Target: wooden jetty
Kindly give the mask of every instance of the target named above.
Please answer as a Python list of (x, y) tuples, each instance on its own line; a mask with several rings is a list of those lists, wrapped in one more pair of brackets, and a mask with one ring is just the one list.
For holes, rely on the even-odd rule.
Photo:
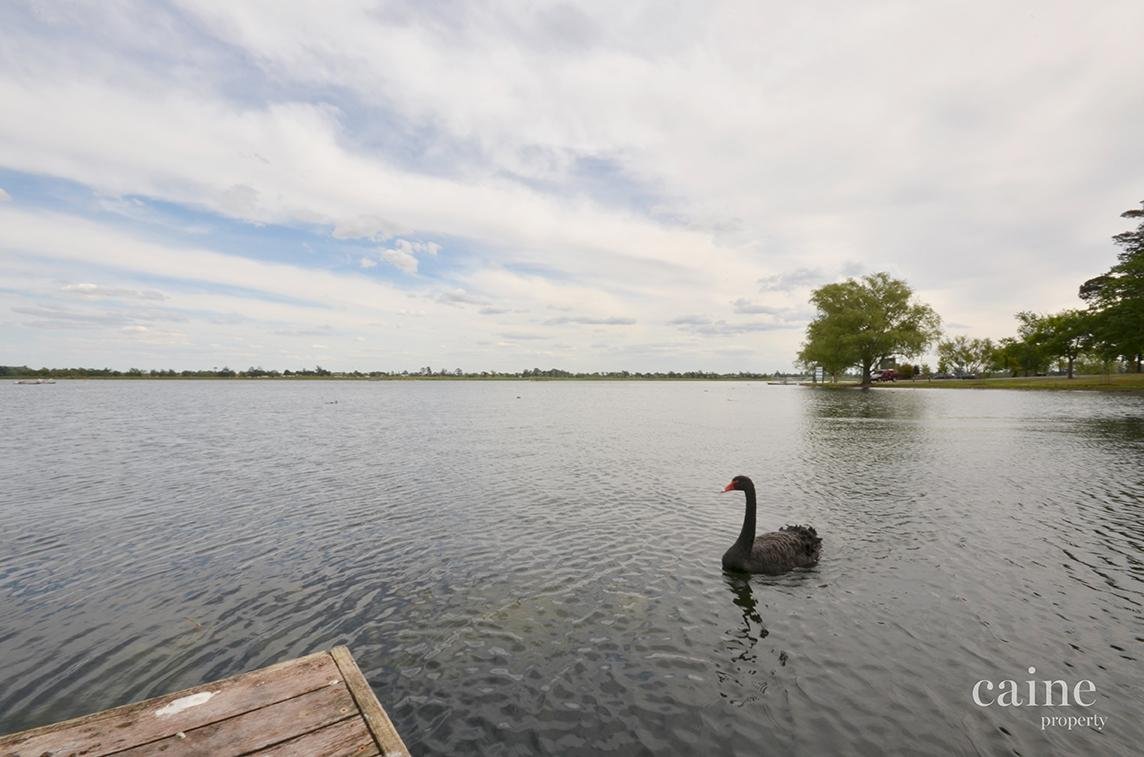
[(0, 737), (0, 757), (48, 757), (116, 755), (260, 755), (279, 757), (286, 755), (400, 755), (408, 757), (408, 751), (347, 648), (339, 646), (328, 652), (318, 653), (179, 692), (66, 721)]

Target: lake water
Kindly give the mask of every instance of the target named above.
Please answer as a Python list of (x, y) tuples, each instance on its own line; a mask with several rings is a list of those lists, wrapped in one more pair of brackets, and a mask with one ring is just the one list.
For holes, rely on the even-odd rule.
[[(933, 390), (822, 391), (751, 383), (475, 382), (63, 382), (50, 386), (0, 386), (0, 734), (161, 694), (346, 642), (415, 754), (760, 754), (1129, 754), (1144, 741), (1141, 652), (1144, 634), (1144, 396)], [(719, 559), (742, 525), (743, 495), (718, 492), (736, 474), (752, 475), (760, 492), (759, 531), (797, 522), (814, 524), (825, 541), (818, 567), (776, 578), (724, 575)], [(978, 707), (971, 697), (976, 681), (1092, 680), (1093, 707)], [(1043, 715), (1100, 715), (1104, 727), (1040, 727)]]

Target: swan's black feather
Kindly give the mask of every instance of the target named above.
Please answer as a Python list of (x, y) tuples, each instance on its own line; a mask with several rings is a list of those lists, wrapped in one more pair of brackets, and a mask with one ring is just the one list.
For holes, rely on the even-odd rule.
[(769, 532), (755, 537), (756, 498), (753, 482), (745, 476), (737, 476), (728, 488), (744, 491), (746, 497), (743, 529), (738, 540), (724, 555), (722, 561), (725, 569), (754, 573), (776, 574), (785, 572), (797, 567), (807, 567), (816, 564), (820, 555), (822, 541), (813, 526), (788, 525), (775, 532)]

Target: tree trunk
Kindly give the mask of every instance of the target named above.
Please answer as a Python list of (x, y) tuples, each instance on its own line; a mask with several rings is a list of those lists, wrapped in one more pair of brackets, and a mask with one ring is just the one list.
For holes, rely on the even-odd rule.
[(1070, 355), (1068, 358), (1067, 379), (1072, 379), (1074, 375), (1074, 357)]
[(863, 372), (861, 386), (866, 387), (870, 386), (871, 382), (871, 373), (872, 363), (864, 361), (863, 364)]

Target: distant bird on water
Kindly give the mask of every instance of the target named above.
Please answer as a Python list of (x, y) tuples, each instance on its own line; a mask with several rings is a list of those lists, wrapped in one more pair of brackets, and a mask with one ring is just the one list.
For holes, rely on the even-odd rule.
[(745, 492), (746, 503), (744, 520), (741, 532), (737, 540), (722, 558), (723, 569), (751, 573), (780, 574), (797, 567), (806, 567), (816, 564), (819, 560), (821, 540), (812, 526), (784, 526), (780, 531), (764, 533), (756, 538), (756, 494), (753, 482), (747, 476), (737, 476), (722, 490), (726, 492), (736, 490)]

